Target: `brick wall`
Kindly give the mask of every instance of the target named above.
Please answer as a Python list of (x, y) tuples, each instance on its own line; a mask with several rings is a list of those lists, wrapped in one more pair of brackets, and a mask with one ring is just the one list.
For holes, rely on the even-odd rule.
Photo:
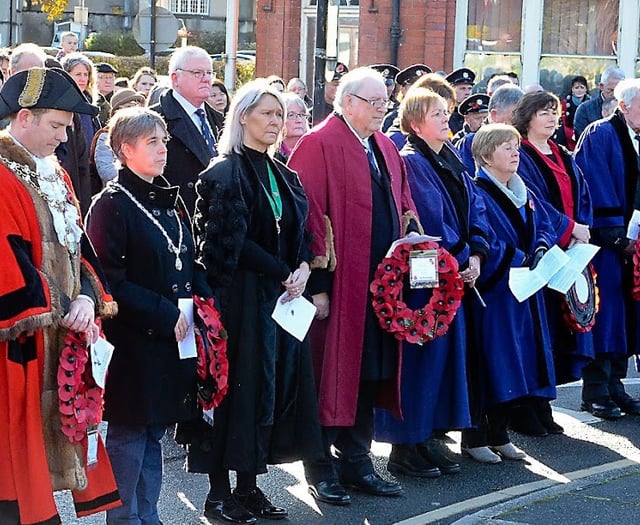
[[(455, 11), (455, 0), (401, 0), (400, 26), (402, 31), (398, 53), (398, 67), (403, 68), (415, 63), (424, 63), (436, 70), (451, 71), (453, 62)], [(257, 43), (256, 74), (262, 76), (275, 73), (280, 75), (286, 80), (299, 74), (301, 0), (257, 0), (257, 15), (256, 38)], [(389, 62), (391, 57), (391, 44), (392, 0), (361, 0), (358, 52), (359, 65)]]
[[(448, 71), (452, 70), (455, 18), (455, 0), (400, 0), (400, 23), (401, 33), (397, 67), (403, 68), (415, 63), (424, 63), (436, 70), (444, 70)], [(359, 60), (360, 64), (387, 62), (391, 59), (391, 44), (392, 0), (376, 0), (373, 4), (376, 10), (372, 10), (370, 0), (360, 1), (360, 27)]]
[(256, 76), (267, 76), (271, 74), (276, 74), (280, 76), (287, 82), (290, 78), (299, 76), (300, 43), (301, 7), (302, 2), (298, 0), (257, 0), (256, 51)]

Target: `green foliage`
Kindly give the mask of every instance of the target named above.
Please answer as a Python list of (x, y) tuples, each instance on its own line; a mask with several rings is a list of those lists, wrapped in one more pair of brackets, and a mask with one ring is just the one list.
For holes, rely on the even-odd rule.
[[(236, 61), (236, 89), (240, 87), (249, 81), (255, 79), (255, 63), (249, 60)], [(225, 62), (220, 60), (213, 61), (213, 69), (217, 78), (224, 81), (225, 66)]]
[(101, 33), (92, 33), (85, 42), (85, 49), (89, 51), (99, 51), (111, 53), (120, 56), (137, 56), (143, 54), (144, 50), (139, 46), (131, 32), (122, 33), (114, 32), (103, 32)]
[[(215, 54), (224, 52), (225, 46), (225, 32), (223, 31), (212, 32), (204, 31), (193, 32), (189, 32), (188, 39), (188, 44), (200, 47), (206, 50), (210, 54)], [(177, 41), (176, 46), (181, 45)]]

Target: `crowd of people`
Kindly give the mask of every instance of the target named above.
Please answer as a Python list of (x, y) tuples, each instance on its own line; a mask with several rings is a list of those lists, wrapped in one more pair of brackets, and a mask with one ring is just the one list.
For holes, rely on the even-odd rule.
[[(326, 80), (323, 114), (311, 116), (313, 105), (302, 79), (273, 76), (248, 82), (233, 95), (214, 74), (209, 53), (191, 45), (179, 49), (169, 58), (169, 86), (159, 85), (156, 73), (145, 66), (128, 81), (110, 63), (95, 63), (77, 51), (77, 36), (64, 34), (55, 60), (31, 43), (0, 55), (0, 176), (6, 197), (0, 219), (3, 261), (0, 320), (0, 440), (0, 523), (59, 523), (52, 491), (71, 489), (79, 516), (106, 510), (107, 524), (160, 525), (157, 505), (162, 483), (162, 438), (171, 427), (186, 452), (186, 469), (209, 475), (203, 515), (218, 522), (247, 524), (288, 517), (288, 510), (270, 501), (257, 482), (269, 465), (302, 460), (311, 495), (320, 503), (348, 505), (354, 491), (387, 498), (403, 494), (401, 483), (376, 471), (370, 453), (372, 439), (392, 444), (386, 470), (395, 475), (431, 478), (459, 473), (462, 467), (446, 444), (448, 431), (462, 431), (460, 452), (483, 464), (523, 460), (527, 453), (511, 443), (510, 431), (541, 437), (564, 432), (550, 409), (558, 385), (582, 378), (582, 409), (607, 420), (640, 413), (640, 401), (624, 391), (628, 357), (639, 352), (637, 331), (640, 270), (635, 239), (626, 236), (634, 210), (640, 210), (640, 82), (613, 66), (601, 73), (598, 96), (589, 97), (587, 79), (577, 74), (563, 99), (534, 85), (521, 90), (515, 73), (498, 74), (488, 82), (487, 93), (474, 93), (475, 72), (465, 67), (443, 75), (420, 63), (403, 69), (386, 63), (352, 69), (339, 62)], [(549, 250), (593, 243), (600, 250), (566, 294), (545, 288), (522, 300), (509, 289), (510, 270), (534, 270)], [(274, 307), (304, 297), (313, 303), (316, 315), (308, 334), (301, 342), (272, 319)], [(103, 337), (115, 347), (103, 389), (90, 377), (97, 358), (88, 348)], [(438, 268), (425, 287), (404, 274), (421, 256)], [(197, 356), (184, 355), (183, 343), (194, 328), (184, 302), (191, 303), (199, 337)], [(96, 429), (102, 415), (108, 423), (105, 444)], [(392, 288), (402, 288), (401, 301), (392, 302)], [(438, 238), (436, 251), (417, 248)]]

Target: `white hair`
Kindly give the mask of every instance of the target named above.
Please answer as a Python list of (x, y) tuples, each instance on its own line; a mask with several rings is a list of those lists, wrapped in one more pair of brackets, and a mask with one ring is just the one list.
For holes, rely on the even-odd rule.
[(633, 99), (640, 94), (640, 78), (636, 78), (630, 79), (621, 80), (614, 89), (614, 97), (619, 102), (623, 102), (626, 108), (631, 106)]
[(371, 81), (378, 82), (386, 90), (384, 78), (381, 73), (368, 67), (359, 67), (345, 74), (340, 80), (336, 93), (334, 104), (334, 108), (338, 113), (342, 113), (342, 107), (346, 95), (357, 93), (367, 81)]
[(203, 58), (208, 59), (211, 63), (211, 58), (205, 49), (195, 46), (186, 46), (176, 49), (171, 55), (168, 67), (168, 74), (170, 75), (180, 69), (192, 58)]
[(611, 77), (613, 79), (624, 80), (626, 77), (624, 71), (620, 68), (616, 66), (608, 66), (604, 71), (601, 76), (600, 82), (605, 85)]

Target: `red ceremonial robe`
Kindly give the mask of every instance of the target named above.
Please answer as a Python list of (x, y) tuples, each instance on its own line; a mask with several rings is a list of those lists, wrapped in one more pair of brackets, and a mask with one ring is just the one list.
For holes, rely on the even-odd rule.
[[(57, 392), (57, 368), (66, 330), (58, 328), (66, 303), (79, 294), (81, 273), (92, 286), (99, 315), (113, 315), (117, 309), (112, 299), (105, 291), (95, 270), (97, 263), (89, 242), (82, 245), (83, 256), (72, 256), (58, 241), (47, 204), (37, 191), (15, 174), (12, 170), (35, 170), (33, 160), (4, 133), (0, 138), (0, 186), (3, 198), (0, 210), (0, 252), (2, 256), (2, 270), (0, 274), (0, 522), (3, 510), (17, 507), (20, 524), (56, 524), (60, 522), (53, 496), (53, 490), (72, 489), (77, 513), (81, 516), (116, 506), (120, 503), (110, 464), (103, 445), (99, 443), (98, 464), (85, 469), (86, 442), (75, 446), (62, 434)], [(68, 176), (63, 172), (64, 179), (73, 196)], [(26, 332), (34, 332), (33, 337), (25, 337)], [(6, 165), (13, 161), (12, 169)]]
[[(371, 245), (372, 209), (371, 173), (364, 148), (345, 122), (334, 114), (302, 138), (292, 153), (288, 165), (297, 172), (309, 199), (310, 207), (307, 228), (313, 236), (312, 250), (316, 256), (311, 268), (322, 268), (334, 272), (330, 297), (330, 314), (327, 320), (313, 322), (311, 342), (318, 383), (318, 398), (320, 421), (323, 426), (353, 426), (355, 419), (363, 348), (366, 304), (372, 299), (369, 290), (369, 276)], [(412, 218), (417, 220), (404, 165), (393, 142), (380, 132), (375, 132), (373, 139), (384, 157), (391, 182), (391, 189), (402, 232)], [(398, 343), (398, 374), (392, 390), (388, 389), (380, 403), (400, 416), (400, 401), (399, 396), (401, 347)]]

